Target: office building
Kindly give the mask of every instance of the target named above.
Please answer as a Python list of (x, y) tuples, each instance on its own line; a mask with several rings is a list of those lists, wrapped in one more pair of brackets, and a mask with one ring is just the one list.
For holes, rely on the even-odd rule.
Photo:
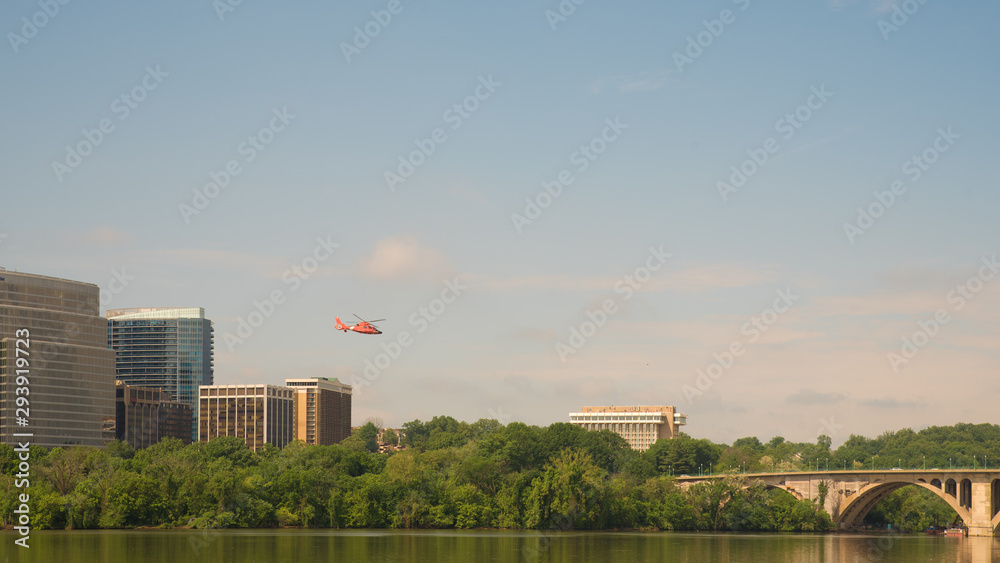
[(294, 391), (287, 387), (260, 384), (256, 385), (222, 385), (202, 386), (199, 390), (199, 441), (206, 442), (218, 436), (236, 436), (244, 439), (251, 450), (258, 451), (267, 442), (281, 449), (293, 439)]
[[(8, 444), (25, 442), (46, 447), (80, 445), (101, 447), (114, 438), (115, 412), (114, 353), (107, 348), (106, 321), (100, 315), (100, 288), (93, 284), (0, 269), (0, 440)], [(13, 434), (31, 434), (19, 438)]]
[(634, 450), (643, 451), (647, 449), (657, 440), (677, 437), (680, 432), (680, 426), (686, 425), (687, 417), (669, 406), (592, 406), (582, 408), (582, 412), (570, 413), (570, 422), (589, 430), (611, 430), (626, 439)]
[(301, 440), (307, 444), (320, 445), (330, 445), (338, 443), (351, 434), (351, 410), (352, 388), (336, 379), (320, 378), (286, 379), (285, 384), (295, 392), (295, 412), (294, 439)]
[(107, 345), (115, 351), (116, 378), (129, 385), (155, 388), (169, 392), (174, 400), (188, 404), (192, 411), (192, 440), (197, 440), (198, 386), (213, 384), (213, 323), (205, 317), (204, 308), (138, 308), (107, 310)]
[(134, 449), (141, 449), (157, 443), (164, 437), (175, 437), (187, 444), (192, 443), (192, 417), (190, 405), (173, 400), (168, 392), (156, 388), (132, 386), (119, 381), (116, 384), (116, 438), (131, 445)]

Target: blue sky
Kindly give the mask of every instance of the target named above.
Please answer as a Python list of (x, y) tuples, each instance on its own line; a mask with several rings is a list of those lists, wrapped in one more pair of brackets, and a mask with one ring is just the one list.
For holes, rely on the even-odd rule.
[[(996, 253), (998, 40), (993, 28), (1000, 6), (983, 2), (835, 0), (672, 3), (587, 1), (552, 26), (560, 2), (383, 1), (270, 3), (248, 0), (223, 13), (209, 0), (175, 5), (121, 2), (53, 6), (21, 0), (0, 6), (5, 37), (0, 69), (5, 77), (0, 266), (90, 282), (105, 289), (103, 308), (201, 305), (216, 324), (216, 382), (282, 382), (286, 377), (331, 376), (358, 383), (353, 422), (376, 415), (392, 426), (441, 414), (548, 425), (589, 404), (673, 404), (689, 416), (688, 434), (728, 442), (745, 435), (812, 441), (821, 430), (839, 443), (850, 435), (957, 422), (996, 422), (998, 288), (984, 262)], [(333, 317), (387, 318), (380, 337), (335, 332)], [(844, 228), (888, 191), (900, 191), (863, 233), (849, 237)], [(614, 311), (577, 347), (569, 342), (610, 298)], [(237, 171), (212, 199), (194, 195), (229, 165)], [(724, 200), (719, 188), (742, 165), (753, 174)], [(387, 185), (401, 158), (422, 161), (402, 183)], [(526, 216), (526, 198), (548, 205), (519, 230), (512, 214)], [(542, 190), (565, 170), (572, 179), (553, 201)], [(769, 312), (781, 291), (796, 296), (785, 312)], [(581, 145), (603, 150), (582, 170)], [(950, 292), (966, 282), (979, 289), (960, 298)], [(723, 353), (735, 343), (744, 351), (729, 364)], [(366, 361), (387, 366), (366, 381)], [(754, 338), (753, 318), (774, 320)], [(771, 147), (762, 167), (745, 161)], [(419, 141), (434, 153), (411, 157)], [(353, 42), (366, 25), (378, 35)], [(800, 128), (781, 126), (798, 111)], [(90, 152), (77, 162), (66, 147)], [(458, 123), (455, 104), (471, 109)], [(932, 157), (925, 171), (912, 157)], [(716, 361), (715, 377), (698, 379)], [(941, 310), (948, 321), (927, 325)], [(671, 255), (658, 262), (651, 248)]]

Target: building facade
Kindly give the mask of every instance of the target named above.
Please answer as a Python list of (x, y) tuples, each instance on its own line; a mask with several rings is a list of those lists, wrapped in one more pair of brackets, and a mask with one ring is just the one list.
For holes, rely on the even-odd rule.
[(307, 444), (320, 445), (330, 445), (338, 443), (351, 434), (351, 411), (352, 387), (341, 383), (337, 379), (319, 378), (286, 379), (285, 384), (295, 392), (295, 409), (294, 439), (301, 440)]
[(175, 400), (189, 405), (192, 412), (192, 439), (197, 441), (198, 390), (200, 386), (214, 384), (214, 370), (213, 357), (214, 343), (212, 322), (205, 318), (204, 308), (140, 308), (107, 310), (107, 345), (115, 351), (116, 378), (126, 384), (159, 389), (169, 392)]
[(199, 390), (199, 418), (198, 433), (200, 441), (205, 442), (219, 436), (236, 436), (244, 439), (250, 449), (256, 452), (267, 442), (281, 449), (293, 439), (294, 429), (294, 392), (291, 388), (264, 384), (252, 385), (223, 385), (201, 386)]
[[(115, 410), (114, 353), (107, 348), (106, 321), (100, 315), (100, 289), (97, 285), (44, 276), (0, 270), (0, 440), (9, 444), (25, 441), (47, 447), (79, 445), (101, 447), (114, 438)], [(32, 436), (17, 437), (13, 434), (27, 434)]]
[(581, 412), (569, 414), (571, 423), (592, 431), (610, 430), (626, 438), (633, 450), (642, 451), (648, 449), (656, 440), (676, 438), (680, 432), (680, 426), (686, 425), (687, 417), (679, 412), (672, 406), (593, 406), (582, 408)]
[(192, 443), (192, 415), (190, 405), (173, 400), (168, 392), (156, 388), (132, 386), (119, 381), (116, 384), (116, 438), (131, 445), (134, 449), (141, 449), (157, 443), (164, 437), (175, 437), (187, 444)]

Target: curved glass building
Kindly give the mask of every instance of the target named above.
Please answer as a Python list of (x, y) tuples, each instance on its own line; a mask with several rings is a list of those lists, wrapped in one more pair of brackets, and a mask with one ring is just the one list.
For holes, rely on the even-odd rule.
[[(107, 346), (107, 322), (100, 314), (99, 286), (92, 284), (0, 269), (0, 435), (5, 443), (25, 442), (46, 447), (81, 445), (102, 447), (114, 437), (115, 401), (114, 353)], [(26, 385), (17, 383), (18, 369), (28, 378)], [(31, 434), (31, 437), (14, 438), (15, 433)], [(26, 360), (27, 365), (17, 366), (18, 357)], [(16, 348), (27, 350), (28, 354), (17, 355)], [(28, 337), (18, 345), (18, 335)]]
[(192, 440), (197, 441), (198, 401), (199, 386), (214, 384), (213, 347), (214, 342), (212, 322), (205, 318), (204, 308), (137, 308), (107, 310), (106, 343), (114, 350), (116, 366), (115, 370), (117, 379), (128, 385), (157, 388), (169, 392), (175, 401), (190, 405), (192, 410)]

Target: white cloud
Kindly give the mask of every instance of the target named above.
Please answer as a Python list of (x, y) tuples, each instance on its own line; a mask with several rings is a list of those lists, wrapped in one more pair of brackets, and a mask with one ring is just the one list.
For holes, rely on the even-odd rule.
[(450, 270), (443, 255), (435, 250), (420, 246), (415, 239), (391, 237), (378, 241), (372, 253), (359, 264), (359, 273), (365, 277), (381, 280), (394, 280), (412, 278), (441, 278), (447, 276)]
[[(767, 282), (774, 282), (779, 279), (771, 268), (752, 268), (723, 263), (696, 264), (677, 272), (655, 272), (648, 282), (642, 285), (642, 291), (662, 291), (699, 292), (722, 288), (735, 288), (756, 285)], [(549, 274), (533, 274), (506, 278), (481, 278), (476, 280), (476, 284), (494, 291), (504, 291), (528, 289), (583, 291), (600, 290), (611, 291), (622, 277), (600, 276), (587, 277)]]
[(109, 226), (101, 226), (72, 238), (78, 244), (97, 246), (120, 246), (129, 244), (133, 242), (133, 238), (131, 234), (115, 229)]

